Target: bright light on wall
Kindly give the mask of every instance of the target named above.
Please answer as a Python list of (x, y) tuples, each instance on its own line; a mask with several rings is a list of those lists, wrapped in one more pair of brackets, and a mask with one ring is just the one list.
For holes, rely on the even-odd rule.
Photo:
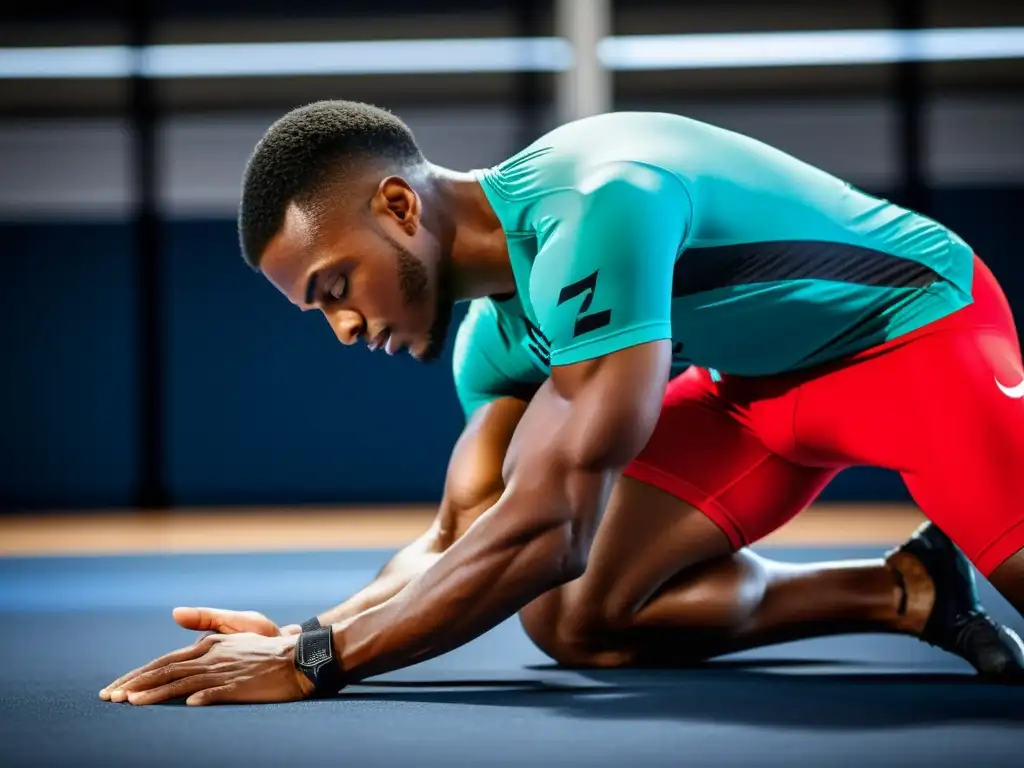
[(140, 50), (137, 56), (127, 47), (0, 48), (0, 78), (120, 78), (138, 74), (153, 78), (193, 78), (204, 77), (370, 75), (518, 72), (528, 71), (555, 72), (571, 67), (572, 52), (568, 42), (557, 38), (479, 38), (471, 39), (231, 44), (157, 45)]
[(616, 70), (654, 70), (783, 66), (811, 66), (881, 64), (911, 61), (918, 62), (1024, 58), (1024, 28), (968, 29), (834, 31), (613, 37), (602, 40), (598, 54), (608, 68)]
[[(29, 79), (120, 78), (137, 75), (155, 78), (375, 75), (522, 72), (560, 72), (572, 67), (572, 47), (561, 38), (477, 38), (467, 39), (231, 44), (157, 45), (136, 51), (124, 46), (0, 49), (0, 79)], [(600, 43), (598, 53), (605, 66), (613, 70), (656, 70), (784, 66), (826, 66), (893, 63), (904, 61), (951, 61), (1024, 58), (1024, 27), (908, 30), (878, 30), (607, 37)]]

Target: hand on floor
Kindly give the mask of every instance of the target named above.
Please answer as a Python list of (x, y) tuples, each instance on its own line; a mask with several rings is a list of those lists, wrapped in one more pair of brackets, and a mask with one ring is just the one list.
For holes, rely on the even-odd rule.
[(266, 637), (252, 632), (226, 635), (209, 635), (194, 644), (161, 657), (127, 674), (104, 689), (109, 700), (116, 703), (126, 702), (136, 705), (146, 705), (184, 698), (187, 705), (205, 705), (225, 703), (274, 703), (296, 701), (305, 698), (312, 693), (313, 685), (294, 665), (297, 636)]
[[(178, 607), (173, 612), (173, 618), (182, 628), (208, 633), (196, 643), (212, 635), (231, 635), (247, 633), (270, 637), (276, 637), (298, 635), (301, 631), (300, 625), (288, 625), (280, 628), (271, 620), (261, 613), (254, 611), (241, 611), (203, 607)], [(100, 691), (99, 695), (102, 700), (111, 700), (113, 692), (128, 681), (157, 664), (158, 660), (151, 665), (133, 671), (115, 681)]]

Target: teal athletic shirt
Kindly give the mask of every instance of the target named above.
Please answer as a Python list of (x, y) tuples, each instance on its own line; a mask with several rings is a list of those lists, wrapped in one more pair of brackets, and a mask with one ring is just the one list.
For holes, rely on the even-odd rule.
[(456, 338), (454, 366), (456, 387), (467, 416), (483, 403), (546, 380), (552, 366), (569, 365), (648, 342), (672, 339), (674, 370), (694, 364), (726, 375), (761, 376), (802, 369), (864, 350), (946, 316), (970, 303), (974, 252), (959, 236), (932, 220), (865, 193), (823, 171), (749, 137), (680, 116), (657, 113), (611, 113), (560, 126), (498, 166), (474, 171), (504, 230), (516, 284), (515, 295), (474, 300)]

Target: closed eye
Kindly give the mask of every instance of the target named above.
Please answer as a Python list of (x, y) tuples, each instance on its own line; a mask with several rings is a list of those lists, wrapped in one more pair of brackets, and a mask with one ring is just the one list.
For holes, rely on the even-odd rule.
[(343, 275), (338, 275), (334, 280), (329, 288), (328, 292), (332, 299), (336, 300), (340, 300), (345, 297), (347, 290), (347, 278)]

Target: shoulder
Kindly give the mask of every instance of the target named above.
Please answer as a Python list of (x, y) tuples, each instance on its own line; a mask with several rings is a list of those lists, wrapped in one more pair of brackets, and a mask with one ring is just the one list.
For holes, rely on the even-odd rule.
[(530, 274), (529, 297), (544, 335), (550, 340), (551, 366), (566, 365), (609, 353), (628, 346), (671, 337), (671, 290), (675, 263), (684, 246), (692, 217), (685, 188), (669, 171), (635, 162), (618, 162), (605, 165), (587, 177), (577, 188), (577, 196), (564, 204), (558, 216), (552, 216), (538, 239), (539, 249)]
[(473, 373), (473, 364), (481, 355), (489, 358), (496, 345), (503, 345), (502, 335), (499, 327), (498, 312), (491, 299), (481, 298), (470, 302), (467, 311), (456, 332), (453, 354), (453, 371), (457, 380)]
[(691, 224), (692, 212), (686, 187), (674, 174), (662, 168), (634, 161), (615, 161), (593, 168), (580, 177), (571, 194), (548, 202), (539, 217), (538, 254), (531, 271), (530, 294), (535, 306), (548, 303), (556, 298), (552, 293), (600, 268), (624, 278), (653, 259), (674, 261), (683, 246)]
[(619, 220), (630, 214), (632, 208), (646, 204), (656, 195), (673, 195), (687, 199), (684, 179), (674, 170), (678, 162), (672, 137), (665, 136), (664, 116), (626, 113), (612, 113), (566, 124), (547, 133), (514, 155), (489, 168), (476, 171), (476, 176), (507, 233), (535, 233), (541, 237), (556, 224), (584, 214), (588, 207), (607, 205), (621, 208)]
[(502, 396), (514, 396), (528, 399), (533, 387), (542, 382), (544, 375), (528, 355), (523, 344), (522, 333), (517, 333), (510, 319), (497, 306), (493, 299), (483, 298), (470, 302), (467, 312), (457, 331), (453, 351), (453, 374), (457, 394), (467, 417), (484, 403)]

